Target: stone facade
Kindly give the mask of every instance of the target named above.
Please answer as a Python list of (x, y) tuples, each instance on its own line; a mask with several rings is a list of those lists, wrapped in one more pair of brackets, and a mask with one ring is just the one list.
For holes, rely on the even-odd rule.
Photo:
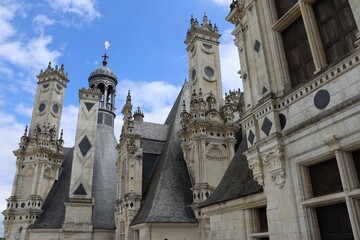
[(145, 123), (141, 108), (133, 109), (130, 90), (122, 110), (124, 124), (119, 142), (113, 135), (117, 78), (107, 65), (106, 54), (102, 65), (89, 75), (89, 88), (79, 90), (80, 103), (75, 144), (72, 149), (64, 148), (59, 128), (64, 93), (68, 80), (63, 67), (48, 68), (40, 72), (38, 86), (30, 128), (21, 138), (19, 149), (14, 151), (17, 167), (12, 194), (8, 200), (8, 208), (3, 211), (6, 239), (231, 239), (331, 239), (335, 236), (348, 239), (360, 239), (360, 189), (360, 94), (360, 3), (356, 0), (236, 0), (231, 3), (231, 10), (226, 20), (234, 24), (233, 34), (239, 54), (244, 91), (231, 91), (223, 98), (220, 67), (218, 28), (204, 15), (201, 23), (192, 16), (186, 41), (189, 63), (189, 81), (185, 82), (164, 124)]
[[(206, 206), (202, 210), (210, 216), (210, 235), (212, 239), (257, 239), (261, 238), (280, 239), (327, 239), (330, 235), (328, 229), (324, 228), (325, 222), (323, 211), (327, 211), (335, 219), (340, 218), (338, 214), (343, 214), (348, 229), (337, 232), (353, 239), (359, 239), (359, 213), (358, 208), (359, 172), (355, 170), (358, 160), (357, 152), (360, 147), (358, 142), (360, 126), (355, 119), (359, 119), (360, 51), (358, 44), (359, 14), (357, 1), (350, 0), (348, 6), (346, 0), (342, 8), (347, 10), (356, 27), (351, 34), (349, 50), (342, 53), (338, 52), (336, 61), (333, 60), (325, 41), (327, 36), (318, 15), (313, 15), (323, 3), (331, 6), (331, 1), (292, 1), (233, 1), (227, 20), (236, 25), (233, 34), (239, 51), (244, 89), (244, 109), (240, 122), (246, 132), (248, 148), (244, 153), (254, 178), (263, 188), (263, 193)], [(297, 75), (291, 72), (292, 63), (286, 48), (287, 31), (295, 24), (301, 15), (313, 64), (309, 78), (295, 86), (292, 81)], [(259, 225), (262, 218), (257, 212), (262, 208), (266, 209), (267, 226), (263, 230)], [(339, 187), (335, 187), (328, 178), (337, 178)], [(336, 212), (332, 208), (343, 209)], [(342, 29), (330, 29), (337, 32)]]

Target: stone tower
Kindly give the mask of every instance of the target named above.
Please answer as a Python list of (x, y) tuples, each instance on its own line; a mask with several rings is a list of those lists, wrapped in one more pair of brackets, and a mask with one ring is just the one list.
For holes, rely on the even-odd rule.
[(191, 88), (191, 92), (195, 91), (197, 92), (201, 90), (204, 94), (204, 100), (210, 95), (211, 91), (216, 101), (215, 107), (218, 111), (223, 104), (221, 75), (219, 51), (219, 43), (218, 41), (221, 35), (218, 32), (216, 24), (212, 25), (211, 20), (210, 22), (204, 13), (202, 24), (199, 24), (196, 18), (191, 17), (190, 23), (191, 27), (187, 34), (185, 42), (187, 46), (189, 71), (189, 80)]
[(216, 26), (211, 24), (205, 14), (201, 25), (192, 17), (190, 21), (191, 27), (187, 34), (185, 42), (187, 46), (189, 66), (189, 77), (191, 96), (183, 102), (183, 111), (181, 115), (181, 119), (182, 129), (178, 132), (178, 136), (182, 139), (182, 147), (184, 156), (190, 175), (192, 181), (193, 201), (193, 208), (200, 223), (199, 230), (203, 238), (206, 238), (208, 229), (208, 218), (197, 209), (198, 204), (207, 199), (218, 185), (234, 155), (235, 136), (238, 126), (233, 123), (233, 108), (228, 97), (224, 105), (222, 94), (220, 66), (218, 42), (220, 35)]
[(135, 239), (135, 232), (129, 228), (132, 221), (140, 208), (140, 202), (142, 198), (142, 188), (143, 166), (143, 150), (140, 146), (141, 135), (136, 133), (134, 130), (134, 120), (142, 122), (144, 116), (139, 107), (133, 116), (132, 113), (132, 107), (130, 91), (129, 92), (122, 110), (124, 124), (122, 129), (121, 138), (117, 148), (119, 155), (116, 165), (117, 165), (118, 181), (116, 215), (115, 217), (117, 225), (116, 239)]
[(116, 76), (107, 65), (107, 57), (106, 53), (103, 57), (102, 66), (94, 70), (89, 77), (89, 89), (79, 89), (79, 96), (80, 102), (72, 165), (69, 193), (69, 200), (65, 204), (66, 208), (65, 219), (63, 226), (63, 230), (68, 237), (75, 237), (74, 233), (80, 233), (88, 239), (92, 237), (93, 229), (98, 225), (104, 224), (105, 220), (101, 219), (104, 212), (110, 210), (105, 208), (113, 209), (114, 203), (105, 203), (106, 199), (112, 197), (107, 195), (106, 188), (111, 188), (113, 183), (112, 179), (104, 179), (104, 172), (109, 168), (113, 169), (115, 165), (116, 156), (112, 156), (116, 143), (113, 132), (113, 128), (115, 115), (115, 92), (117, 81)]
[(39, 79), (35, 99), (29, 133), (26, 128), (24, 135), (21, 137), (18, 149), (13, 152), (16, 157), (16, 172), (13, 184), (11, 197), (7, 199), (7, 209), (3, 212), (4, 216), (5, 234), (5, 239), (22, 239), (26, 238), (26, 228), (38, 218), (41, 212), (42, 206), (55, 180), (58, 180), (59, 169), (64, 158), (63, 149), (62, 131), (59, 139), (59, 127), (61, 119), (63, 103), (66, 86), (69, 81), (67, 75), (64, 71), (64, 66), (53, 68), (49, 62), (49, 66), (36, 77)]

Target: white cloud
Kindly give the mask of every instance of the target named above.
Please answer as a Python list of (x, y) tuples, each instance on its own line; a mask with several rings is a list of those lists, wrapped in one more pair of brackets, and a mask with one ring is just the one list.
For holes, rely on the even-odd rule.
[(0, 66), (0, 73), (4, 74), (6, 77), (6, 78), (11, 79), (13, 78), (14, 74), (12, 70), (13, 69), (7, 68), (9, 67)]
[(25, 105), (24, 103), (20, 103), (16, 106), (15, 111), (16, 112), (21, 115), (31, 118), (33, 108)]
[(0, 38), (0, 42), (4, 41), (6, 39), (14, 34), (15, 34), (15, 30), (11, 24), (10, 23), (14, 16), (14, 11), (16, 10), (17, 6), (15, 5), (8, 5), (7, 7), (0, 5), (0, 33), (1, 31)]
[(230, 6), (230, 5), (232, 1), (233, 0), (209, 0), (209, 1), (214, 3), (220, 6)]
[(231, 34), (232, 29), (227, 29), (229, 30), (224, 31), (221, 39), (221, 43), (219, 49), (220, 53), (221, 73), (222, 74), (223, 90), (225, 92), (229, 92), (227, 91), (237, 89), (239, 88), (243, 90), (242, 82), (239, 76), (238, 72), (240, 68), (239, 58), (237, 48), (233, 42), (233, 37)]
[(64, 106), (62, 111), (62, 115), (60, 127), (61, 127), (60, 132), (62, 128), (63, 130), (63, 134), (64, 144), (66, 147), (70, 147), (74, 146), (75, 137), (77, 124), (78, 110), (78, 106), (70, 105), (66, 106)]
[(49, 26), (54, 25), (56, 21), (43, 14), (39, 14), (34, 18), (32, 23), (33, 23), (35, 30), (38, 34), (43, 35), (44, 35), (44, 31), (45, 27)]
[(83, 18), (87, 21), (91, 21), (101, 16), (99, 12), (95, 9), (95, 0), (48, 0), (48, 2), (53, 9), (58, 11), (62, 11), (64, 13), (70, 13), (75, 14)]
[[(143, 111), (145, 116), (144, 120), (148, 122), (164, 123), (165, 120), (180, 91), (180, 87), (172, 85), (168, 83), (161, 81), (144, 82), (127, 80), (121, 80), (119, 85), (123, 86), (118, 94), (118, 97), (122, 103), (126, 98), (128, 89), (131, 91), (133, 110), (134, 112), (139, 105), (142, 111)], [(122, 105), (117, 108), (121, 109)]]
[(23, 42), (17, 41), (0, 44), (0, 58), (5, 59), (13, 64), (23, 68), (29, 69), (35, 69), (37, 70), (47, 65), (48, 61), (54, 61), (62, 54), (56, 50), (49, 50), (48, 46), (52, 41), (52, 36), (43, 36), (41, 37), (32, 39), (28, 42)]

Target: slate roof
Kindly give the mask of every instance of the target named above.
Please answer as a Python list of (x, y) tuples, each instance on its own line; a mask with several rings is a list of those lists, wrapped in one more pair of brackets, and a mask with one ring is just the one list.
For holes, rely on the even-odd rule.
[(134, 120), (134, 131), (136, 134), (140, 134), (142, 139), (149, 139), (161, 141), (166, 141), (168, 133), (169, 126), (167, 125), (154, 123), (139, 121)]
[(38, 229), (36, 228), (51, 229), (56, 229), (61, 228), (64, 221), (65, 213), (65, 207), (64, 203), (68, 200), (71, 175), (72, 164), (73, 156), (73, 148), (64, 148), (65, 159), (63, 160), (62, 165), (60, 169), (58, 180), (55, 181), (42, 208), (43, 212), (40, 214), (39, 219), (34, 222), (29, 228)]
[[(180, 145), (181, 143), (180, 139), (176, 136), (176, 132), (180, 129), (180, 116), (181, 110), (180, 103), (183, 95), (184, 87), (180, 92), (172, 109), (165, 123), (169, 127), (164, 148), (159, 158), (153, 175), (151, 178), (148, 188), (144, 193), (141, 207), (131, 225), (143, 223), (192, 223), (196, 222), (195, 216), (190, 206), (192, 202), (191, 184), (185, 161), (184, 161)], [(146, 155), (143, 160), (146, 161)]]
[(117, 141), (114, 135), (113, 128), (102, 124), (98, 125), (96, 138), (95, 155), (93, 178), (92, 192), (95, 199), (95, 204), (93, 208), (92, 221), (94, 229), (115, 229), (115, 224), (114, 217), (116, 197), (117, 177), (117, 169), (115, 164), (118, 158), (118, 154), (115, 148), (117, 144)]
[(204, 207), (210, 205), (234, 199), (261, 192), (264, 190), (253, 178), (252, 170), (249, 169), (246, 156), (243, 154), (247, 149), (247, 142), (240, 129), (236, 135), (237, 139), (237, 145), (234, 147), (237, 147), (235, 155), (218, 186), (210, 196), (207, 200), (200, 204), (200, 207)]

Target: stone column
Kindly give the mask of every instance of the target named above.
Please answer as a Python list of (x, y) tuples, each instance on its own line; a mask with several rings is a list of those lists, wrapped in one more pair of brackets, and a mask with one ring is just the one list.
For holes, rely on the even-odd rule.
[(18, 180), (19, 174), (20, 165), (17, 161), (16, 166), (16, 171), (13, 183), (12, 191), (11, 196), (15, 196), (16, 194), (18, 184)]
[(111, 94), (111, 102), (112, 106), (111, 107), (111, 111), (115, 111), (115, 107), (114, 109), (115, 105), (115, 91), (112, 91)]
[(319, 30), (317, 26), (315, 16), (311, 5), (307, 3), (306, 2), (305, 4), (303, 0), (299, 2), (299, 4), (304, 23), (305, 28), (308, 38), (308, 40), (313, 58), (314, 63), (315, 67), (315, 74), (323, 69), (327, 66), (327, 61), (320, 34)]
[(357, 217), (356, 210), (356, 202), (347, 194), (351, 191), (359, 187), (359, 182), (351, 153), (347, 152), (338, 149), (334, 151), (336, 156), (338, 166), (343, 187), (345, 194), (345, 199), (348, 212), (355, 240), (356, 239), (360, 239), (360, 232), (359, 221)]
[(108, 87), (105, 87), (104, 90), (104, 94), (103, 99), (104, 103), (102, 104), (104, 104), (104, 108), (107, 109), (107, 103), (108, 91)]

